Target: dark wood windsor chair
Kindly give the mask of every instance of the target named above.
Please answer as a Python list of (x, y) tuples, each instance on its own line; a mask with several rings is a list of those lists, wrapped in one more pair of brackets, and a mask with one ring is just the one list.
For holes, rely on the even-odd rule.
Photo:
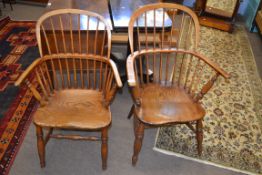
[(131, 53), (127, 60), (127, 66), (128, 82), (133, 99), (134, 104), (128, 116), (134, 115), (134, 130), (135, 134), (134, 151), (132, 159), (132, 165), (136, 164), (141, 147), (144, 134), (144, 130), (146, 126), (160, 126), (180, 124), (186, 124), (196, 135), (198, 146), (198, 154), (201, 155), (202, 149), (203, 132), (202, 127), (202, 120), (205, 115), (205, 111), (200, 102), (204, 95), (208, 92), (220, 75), (228, 79), (228, 74), (207, 58), (195, 52), (199, 42), (199, 24), (198, 19), (194, 12), (188, 8), (182, 5), (166, 3), (158, 3), (144, 6), (135, 11), (130, 20), (128, 31), (131, 50)]

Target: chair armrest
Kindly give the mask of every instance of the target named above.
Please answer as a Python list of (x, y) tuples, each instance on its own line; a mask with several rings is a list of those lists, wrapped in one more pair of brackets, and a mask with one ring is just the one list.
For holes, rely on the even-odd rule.
[(21, 84), (27, 77), (31, 72), (39, 63), (41, 60), (41, 58), (36, 59), (25, 71), (24, 71), (16, 81), (15, 83), (15, 87), (16, 86), (22, 85)]
[(135, 53), (129, 55), (127, 59), (126, 67), (127, 71), (127, 81), (129, 86), (132, 87), (136, 86), (136, 82), (137, 83), (135, 78), (134, 65), (134, 60), (136, 56), (137, 56), (139, 52), (135, 51), (137, 52), (133, 52)]
[(123, 86), (122, 83), (120, 76), (117, 69), (116, 65), (113, 60), (110, 59), (110, 64), (112, 68), (116, 82), (118, 87), (121, 88)]

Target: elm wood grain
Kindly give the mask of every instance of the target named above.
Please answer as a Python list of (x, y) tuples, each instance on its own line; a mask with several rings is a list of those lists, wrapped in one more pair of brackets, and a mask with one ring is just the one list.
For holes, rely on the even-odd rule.
[[(188, 51), (173, 49), (153, 49), (151, 50), (143, 50), (139, 52), (136, 52), (128, 58), (127, 71), (128, 69), (128, 81), (131, 91), (134, 103), (134, 108), (132, 109), (134, 117), (141, 123), (137, 126), (137, 122), (135, 122), (134, 129), (136, 137), (134, 145), (134, 152), (132, 160), (133, 165), (135, 165), (142, 145), (142, 130), (137, 129), (139, 125), (150, 126), (160, 126), (180, 124), (186, 124), (196, 135), (198, 153), (200, 157), (202, 152), (203, 130), (202, 121), (205, 115), (205, 111), (200, 101), (204, 96), (212, 87), (219, 76), (221, 75), (228, 79), (229, 75), (208, 59), (192, 51)], [(141, 80), (137, 66), (142, 58), (141, 55), (148, 55), (146, 57), (151, 61), (148, 65), (149, 69), (152, 69), (154, 54), (162, 55), (162, 59), (169, 59), (169, 69), (174, 71), (170, 71), (167, 80), (165, 73), (167, 69), (166, 64), (162, 64), (162, 69), (160, 65), (154, 70), (163, 71), (162, 79), (155, 79), (149, 82), (145, 79)], [(161, 56), (156, 56), (155, 59), (160, 60)], [(203, 75), (204, 72), (210, 72), (207, 74)]]
[[(195, 103), (193, 99), (187, 93), (184, 88), (176, 87), (166, 87), (159, 84), (153, 84), (149, 83), (151, 84), (146, 85), (140, 89), (140, 98), (142, 102), (141, 106), (139, 108), (135, 108), (135, 115), (143, 122), (150, 124), (154, 124), (158, 125), (163, 124), (175, 122), (187, 122), (201, 119), (205, 116), (205, 111), (199, 103)], [(158, 98), (152, 98), (156, 96)]]
[[(71, 51), (67, 50), (66, 43), (63, 44), (64, 36), (62, 32), (62, 39), (58, 40), (56, 32), (61, 32), (53, 30), (53, 24), (51, 21), (51, 34), (53, 34), (55, 46), (51, 45), (48, 41), (45, 30), (43, 33), (46, 40), (46, 45), (49, 53), (36, 60), (26, 69), (15, 83), (15, 85), (25, 84), (32, 92), (35, 98), (39, 101), (40, 105), (35, 114), (33, 120), (36, 127), (38, 151), (41, 167), (45, 167), (45, 146), (50, 138), (96, 141), (100, 139), (93, 137), (86, 137), (74, 135), (70, 135), (52, 134), (53, 129), (80, 130), (89, 131), (97, 130), (101, 132), (101, 146), (102, 168), (106, 170), (107, 164), (107, 131), (111, 121), (110, 105), (116, 93), (117, 89), (122, 87), (122, 83), (119, 76), (115, 63), (109, 58), (111, 45), (111, 35), (108, 24), (102, 23), (105, 27), (103, 31), (96, 27), (95, 38), (91, 43), (87, 39), (86, 44), (95, 44), (94, 41), (97, 41), (98, 32), (108, 33), (103, 42), (108, 41), (106, 55), (101, 52), (78, 52), (74, 49), (75, 43), (78, 48), (82, 46), (80, 41), (81, 37), (81, 33), (79, 25), (77, 33), (78, 37), (78, 42), (74, 43), (73, 38), (73, 30), (69, 31)], [(102, 17), (97, 14), (86, 11), (73, 9), (64, 9), (49, 12), (41, 17), (37, 24), (37, 38), (41, 48), (41, 40), (40, 31), (42, 24), (45, 20), (58, 15), (69, 14), (85, 15), (94, 17), (100, 20), (101, 23), (106, 21)], [(45, 139), (43, 137), (43, 128), (49, 129)], [(60, 51), (59, 45), (62, 45), (65, 50)], [(56, 51), (51, 53), (52, 50), (50, 46)], [(62, 44), (58, 41), (62, 41)]]

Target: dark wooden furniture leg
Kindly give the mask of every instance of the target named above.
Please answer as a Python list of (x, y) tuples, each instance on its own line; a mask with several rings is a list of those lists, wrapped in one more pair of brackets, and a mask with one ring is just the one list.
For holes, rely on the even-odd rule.
[(40, 165), (42, 169), (43, 168), (45, 167), (45, 145), (43, 137), (43, 132), (42, 127), (36, 125), (36, 129), (37, 141), (38, 153), (40, 161)]
[[(132, 165), (135, 166), (138, 159), (138, 155), (141, 149), (144, 135), (144, 127), (145, 127), (143, 123), (137, 119), (137, 122), (135, 122), (135, 126), (136, 124), (134, 131), (135, 129), (135, 138), (134, 147), (134, 151), (132, 159)], [(136, 118), (136, 117), (137, 116), (133, 117)]]
[(202, 149), (203, 135), (203, 128), (202, 119), (201, 119), (197, 121), (196, 126), (196, 134), (197, 142), (198, 154), (200, 157), (202, 153)]
[(101, 138), (102, 143), (101, 148), (102, 164), (102, 168), (104, 171), (107, 167), (107, 163), (108, 149), (108, 127), (106, 127), (102, 129)]
[(133, 116), (134, 112), (134, 110), (135, 106), (133, 104), (130, 110), (127, 118), (129, 119)]

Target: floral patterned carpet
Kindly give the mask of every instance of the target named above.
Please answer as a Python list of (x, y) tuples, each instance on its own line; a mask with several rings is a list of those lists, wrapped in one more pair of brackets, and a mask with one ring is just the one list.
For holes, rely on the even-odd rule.
[(198, 157), (197, 153), (195, 137), (191, 130), (185, 126), (164, 127), (159, 129), (156, 140), (155, 149), (164, 152), (179, 153), (176, 155), (185, 155), (184, 157), (220, 165), (224, 167), (228, 167), (246, 172), (257, 173), (262, 173), (262, 85), (261, 80), (258, 74), (253, 54), (245, 31), (243, 27), (237, 27), (233, 34), (232, 34), (209, 28), (201, 27), (201, 42), (199, 51), (217, 63), (229, 73), (231, 77), (227, 83), (223, 78), (218, 81), (202, 101), (207, 113), (204, 119), (204, 131), (203, 152), (202, 157)]

